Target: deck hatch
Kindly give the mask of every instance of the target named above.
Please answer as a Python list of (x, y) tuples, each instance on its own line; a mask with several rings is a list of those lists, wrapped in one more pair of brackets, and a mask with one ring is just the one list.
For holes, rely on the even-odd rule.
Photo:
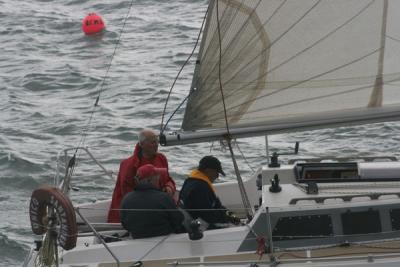
[(300, 163), (296, 165), (295, 175), (298, 182), (312, 182), (310, 181), (319, 182), (331, 182), (347, 180), (359, 180), (357, 173), (357, 167), (356, 163)]

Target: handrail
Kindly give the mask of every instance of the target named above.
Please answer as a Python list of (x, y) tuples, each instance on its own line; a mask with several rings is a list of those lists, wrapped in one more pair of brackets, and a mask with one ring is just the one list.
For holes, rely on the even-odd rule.
[(303, 201), (312, 200), (319, 204), (325, 202), (325, 200), (330, 199), (341, 199), (344, 201), (348, 202), (352, 200), (353, 198), (358, 197), (370, 197), (371, 200), (377, 200), (380, 196), (389, 195), (395, 195), (400, 198), (400, 192), (389, 192), (387, 193), (377, 193), (357, 194), (345, 195), (339, 196), (341, 195), (319, 197), (315, 197), (295, 198), (291, 199), (289, 203), (290, 205), (294, 205), (298, 203), (296, 202)]
[(344, 162), (348, 163), (351, 160), (355, 160), (353, 161), (359, 160), (363, 160), (366, 162), (372, 162), (378, 160), (398, 161), (396, 157), (392, 156), (378, 156), (376, 157), (339, 157), (335, 158), (333, 157), (313, 158), (306, 158), (292, 159), (288, 161), (289, 164), (293, 164), (297, 162), (315, 163), (319, 163), (326, 160), (332, 160), (332, 161), (340, 163), (340, 162)]
[(117, 262), (117, 266), (120, 267), (120, 261), (117, 256), (113, 253), (106, 243), (102, 238), (98, 232), (95, 229), (86, 219), (80, 212), (79, 209), (79, 207), (77, 207), (76, 206), (75, 211), (81, 218), (92, 231), (103, 245), (106, 249), (111, 255), (115, 260)]

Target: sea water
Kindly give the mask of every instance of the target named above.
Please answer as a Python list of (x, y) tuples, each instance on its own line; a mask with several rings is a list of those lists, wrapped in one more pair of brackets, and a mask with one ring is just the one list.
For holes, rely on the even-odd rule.
[[(28, 207), (32, 190), (44, 185), (53, 185), (56, 178), (64, 175), (55, 170), (64, 164), (63, 150), (81, 145), (87, 148), (100, 163), (115, 174), (118, 170), (120, 160), (131, 154), (140, 129), (144, 127), (158, 129), (168, 93), (177, 73), (192, 51), (207, 7), (207, 0), (144, 0), (122, 1), (100, 0), (93, 1), (71, 0), (58, 1), (42, 0), (28, 0), (22, 1), (0, 0), (0, 167), (0, 266), (20, 266), (34, 239), (30, 225)], [(300, 141), (300, 154), (296, 157), (335, 156), (399, 156), (399, 123), (387, 123), (354, 127), (348, 127), (282, 135), (269, 136), (270, 152), (291, 152), (296, 141)], [(171, 175), (180, 186), (189, 171), (203, 155), (212, 154), (220, 158), (227, 176), (221, 180), (234, 180), (234, 170), (228, 153), (216, 142), (196, 145), (160, 148), (168, 157)], [(99, 167), (91, 161), (85, 153), (79, 151), (72, 185), (80, 191), (73, 192), (71, 198), (75, 204), (110, 198), (115, 181), (107, 175), (102, 175)], [(267, 161), (264, 137), (238, 140), (235, 150), (243, 178), (251, 175), (252, 171)], [(188, 93), (193, 71), (193, 58), (174, 87), (166, 111), (166, 120)], [(102, 35), (85, 36), (81, 29), (81, 20), (91, 11), (101, 15), (106, 24), (106, 30)], [(179, 129), (184, 110), (178, 110), (176, 117), (169, 124), (169, 129)], [(98, 106), (94, 107), (95, 100), (99, 96)], [(282, 156), (281, 160), (288, 160), (290, 156)]]

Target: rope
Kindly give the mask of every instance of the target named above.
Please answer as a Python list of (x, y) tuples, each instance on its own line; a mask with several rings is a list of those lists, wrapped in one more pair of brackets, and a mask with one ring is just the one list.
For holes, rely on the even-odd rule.
[[(233, 142), (235, 147), (237, 147), (237, 148), (244, 160), (247, 165), (251, 170), (253, 172), (255, 172), (255, 170), (250, 164), (246, 157), (240, 148), (237, 142)], [(220, 147), (215, 149), (218, 151), (225, 152), (226, 152), (226, 150), (227, 144), (223, 142), (225, 140), (220, 140)], [(212, 142), (210, 144), (210, 149), (209, 147), (210, 154), (214, 148), (214, 142)]]
[(219, 0), (216, 0), (216, 10), (217, 16), (216, 14), (217, 20), (217, 28), (219, 44), (219, 52), (218, 71), (218, 76), (219, 84), (221, 95), (223, 108), (224, 112), (224, 116), (228, 138), (231, 136), (229, 126), (227, 115), (225, 100), (223, 89), (221, 74), (222, 58), (222, 48), (221, 33), (220, 28), (219, 9)]
[(241, 150), (237, 142), (236, 141), (236, 146), (243, 158), (245, 162), (254, 174), (255, 170), (252, 166), (251, 166), (249, 162), (242, 151)]
[[(126, 23), (133, 5), (134, 0), (131, 0), (129, 8), (124, 20), (122, 27), (111, 57), (110, 62), (107, 67), (105, 74), (103, 77), (96, 99), (91, 111), (89, 119), (81, 134), (81, 138), (77, 146), (73, 156), (74, 160), (77, 158), (78, 148), (82, 146), (85, 142), (92, 121), (97, 107), (100, 99), (101, 94), (104, 90), (105, 82), (108, 76), (108, 74), (111, 68), (113, 60), (115, 56), (117, 49), (119, 46)], [(67, 173), (70, 178), (73, 174), (75, 169), (75, 163), (71, 168), (69, 173)]]
[[(53, 219), (49, 219), (48, 224), (44, 226), (48, 229), (43, 239), (43, 243), (35, 259), (34, 263), (36, 267), (47, 267), (58, 266), (58, 258), (57, 239), (56, 224), (55, 226), (56, 221), (54, 221), (55, 217), (50, 214), (50, 218), (53, 217)], [(51, 214), (53, 213), (50, 209), (49, 212)]]
[(162, 134), (165, 130), (168, 124), (172, 118), (175, 114), (186, 101), (189, 97), (193, 91), (190, 92), (185, 98), (178, 106), (171, 115), (167, 121), (165, 125), (163, 125), (164, 121), (164, 118), (168, 102), (173, 89), (181, 73), (188, 62), (193, 55), (200, 39), (200, 38), (206, 18), (208, 13), (209, 7), (208, 7), (203, 18), (203, 20), (194, 46), (189, 56), (184, 63), (175, 78), (171, 86), (166, 99), (163, 111), (162, 116), (160, 127), (160, 134)]
[[(193, 92), (191, 92), (188, 94), (189, 95), (185, 97), (178, 106), (173, 112), (169, 118), (168, 119), (164, 127), (161, 127), (161, 129), (160, 134), (162, 134), (165, 130), (168, 124), (173, 117), (176, 113), (187, 100), (191, 94)], [(161, 126), (162, 126), (163, 121), (162, 123), (161, 121)], [(164, 112), (163, 115), (164, 117)]]
[(42, 246), (36, 256), (34, 263), (35, 267), (47, 267), (58, 266), (57, 257), (57, 244), (55, 238), (51, 237), (49, 237), (49, 233), (47, 233), (44, 238)]
[(250, 202), (247, 195), (243, 182), (241, 178), (239, 170), (233, 151), (231, 143), (231, 137), (228, 120), (225, 99), (223, 89), (221, 73), (222, 59), (222, 44), (220, 27), (219, 10), (219, 0), (216, 0), (216, 10), (217, 28), (219, 44), (219, 50), (218, 73), (218, 77), (224, 114), (225, 123), (227, 132), (226, 141), (227, 141), (234, 167), (238, 182), (239, 191), (240, 191), (244, 207), (248, 209), (246, 211), (248, 220), (251, 220), (253, 211), (251, 208)]

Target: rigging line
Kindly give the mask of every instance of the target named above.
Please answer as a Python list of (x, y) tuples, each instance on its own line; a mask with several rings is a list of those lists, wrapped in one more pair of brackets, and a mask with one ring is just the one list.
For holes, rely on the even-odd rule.
[(230, 134), (229, 125), (228, 121), (226, 108), (224, 95), (221, 76), (222, 55), (222, 51), (221, 34), (220, 30), (219, 11), (219, 0), (216, 0), (216, 9), (217, 23), (217, 27), (219, 46), (219, 54), (218, 71), (219, 85), (221, 96), (224, 113), (225, 120), (228, 137), (229, 138), (230, 138)]
[(161, 123), (161, 124), (162, 130), (161, 128), (160, 134), (161, 134), (165, 131), (167, 126), (168, 126), (168, 124), (176, 113), (182, 106), (187, 100), (189, 98), (193, 91), (191, 91), (181, 102), (178, 106), (170, 116), (166, 122), (163, 128), (162, 124), (164, 123)]
[(106, 148), (117, 147), (126, 148), (126, 143), (119, 143), (121, 144), (116, 143), (114, 144), (108, 144), (92, 145), (88, 145), (84, 147), (88, 149), (95, 148), (101, 148), (108, 147)]
[[(320, 73), (317, 74), (304, 80), (298, 81), (291, 85), (274, 91), (257, 97), (257, 100), (263, 98), (280, 93), (287, 90), (312, 80), (323, 76), (329, 74), (346, 67), (351, 65), (364, 59), (380, 51), (381, 49), (382, 48), (378, 48), (363, 56), (341, 65), (327, 71)], [(228, 110), (231, 110), (241, 106), (244, 104), (248, 103), (251, 101), (246, 101), (242, 103), (234, 106), (229, 107)], [(213, 120), (216, 118), (211, 118), (212, 115), (217, 116), (218, 116), (218, 112), (213, 114), (209, 114), (211, 120)]]
[(214, 146), (214, 142), (211, 142), (210, 147), (210, 153), (209, 151), (210, 155)]
[[(359, 16), (373, 4), (376, 0), (372, 0), (365, 6), (357, 12), (354, 16), (350, 17), (350, 19), (346, 21), (312, 44), (304, 49), (295, 54), (291, 57), (262, 74), (263, 77), (283, 66), (294, 59), (317, 45), (335, 33), (342, 28), (347, 25)], [(271, 48), (272, 44), (266, 49), (262, 50), (259, 55), (258, 55), (247, 63), (247, 64), (240, 69), (228, 80), (224, 83), (226, 84), (233, 80), (239, 72), (243, 71), (246, 68), (254, 61), (263, 53)], [(231, 92), (227, 97), (233, 97), (236, 92), (240, 92), (244, 88), (245, 88), (252, 83), (258, 81), (255, 79), (250, 81), (242, 87), (239, 88)], [(235, 59), (234, 59), (228, 64), (228, 68), (230, 66)], [(247, 43), (248, 45), (254, 37)], [(262, 25), (264, 26), (267, 24), (265, 23)], [(241, 52), (239, 51), (238, 55)]]
[[(78, 148), (80, 147), (84, 144), (89, 131), (92, 120), (100, 99), (101, 94), (104, 90), (105, 81), (108, 76), (109, 71), (112, 65), (112, 62), (115, 56), (117, 50), (119, 46), (126, 23), (133, 5), (134, 0), (131, 0), (126, 16), (125, 16), (123, 24), (113, 52), (111, 58), (110, 62), (107, 67), (105, 75), (103, 77), (97, 97), (93, 106), (91, 112), (88, 122), (82, 132), (81, 138), (78, 144), (74, 153), (74, 158), (76, 154), (77, 156)], [(71, 177), (73, 173), (75, 168), (75, 164), (71, 169), (71, 175), (70, 173)]]
[(163, 128), (163, 121), (167, 104), (169, 98), (175, 83), (184, 67), (189, 60), (190, 58), (193, 54), (198, 43), (200, 37), (209, 12), (211, 7), (211, 3), (207, 8), (205, 16), (204, 16), (203, 20), (196, 42), (195, 46), (191, 54), (187, 60), (182, 67), (174, 81), (173, 84), (170, 89), (164, 108), (162, 116), (162, 119), (160, 127), (161, 127), (160, 134), (164, 132), (170, 121), (176, 113), (181, 107), (184, 103), (191, 95), (194, 91), (195, 90), (190, 90), (190, 92), (174, 111), (171, 115), (166, 123)]
[(219, 1), (221, 0), (216, 0), (216, 13), (217, 25), (219, 45), (219, 65), (218, 69), (219, 81), (221, 95), (224, 112), (225, 121), (226, 125), (227, 132), (227, 136), (226, 138), (230, 152), (234, 167), (237, 178), (239, 190), (241, 194), (242, 201), (245, 208), (250, 208), (246, 212), (247, 217), (249, 221), (251, 220), (253, 211), (251, 208), (250, 202), (249, 200), (242, 180), (240, 174), (236, 161), (231, 144), (231, 137), (227, 115), (224, 95), (221, 76), (222, 54), (222, 47), (220, 27), (219, 14)]
[(389, 39), (390, 39), (396, 42), (400, 43), (400, 39), (398, 39), (389, 35), (386, 34), (385, 36)]
[(192, 57), (199, 42), (200, 38), (206, 19), (209, 10), (209, 6), (208, 6), (204, 16), (194, 47), (189, 56), (184, 63), (179, 71), (172, 84), (168, 93), (167, 97), (162, 114), (161, 122), (160, 127), (160, 134), (162, 134), (166, 128), (169, 122), (174, 115), (181, 106), (188, 98), (190, 96), (191, 92), (186, 97), (181, 103), (178, 107), (173, 113), (167, 121), (164, 127), (164, 124), (163, 126), (164, 120), (164, 118), (169, 99), (173, 89), (181, 73), (186, 65), (189, 61), (191, 57)]
[(194, 53), (196, 47), (197, 47), (206, 19), (210, 8), (210, 4), (207, 9), (198, 35), (195, 46), (194, 47), (191, 54), (181, 68), (171, 87), (169, 92), (167, 98), (162, 115), (160, 134), (164, 132), (168, 124), (172, 118), (184, 103), (190, 96), (194, 91), (190, 91), (189, 93), (176, 109), (174, 111), (167, 121), (165, 125), (163, 125), (164, 116), (169, 98), (173, 88), (181, 72), (187, 63)]
[(78, 146), (78, 147), (83, 145), (85, 141), (92, 120), (97, 106), (100, 99), (101, 94), (104, 90), (104, 88), (105, 82), (108, 76), (108, 74), (111, 68), (114, 57), (119, 46), (126, 23), (133, 5), (134, 0), (131, 0), (126, 16), (125, 16), (123, 24), (118, 38), (112, 54), (110, 62), (107, 67), (105, 74), (103, 77), (102, 82), (100, 85), (100, 89), (99, 89), (97, 97), (92, 109), (90, 118), (86, 126), (86, 128), (83, 134), (80, 142)]
[(236, 141), (236, 146), (243, 158), (246, 163), (253, 173), (255, 172), (255, 170), (250, 164), (244, 154), (240, 148), (238, 143)]

